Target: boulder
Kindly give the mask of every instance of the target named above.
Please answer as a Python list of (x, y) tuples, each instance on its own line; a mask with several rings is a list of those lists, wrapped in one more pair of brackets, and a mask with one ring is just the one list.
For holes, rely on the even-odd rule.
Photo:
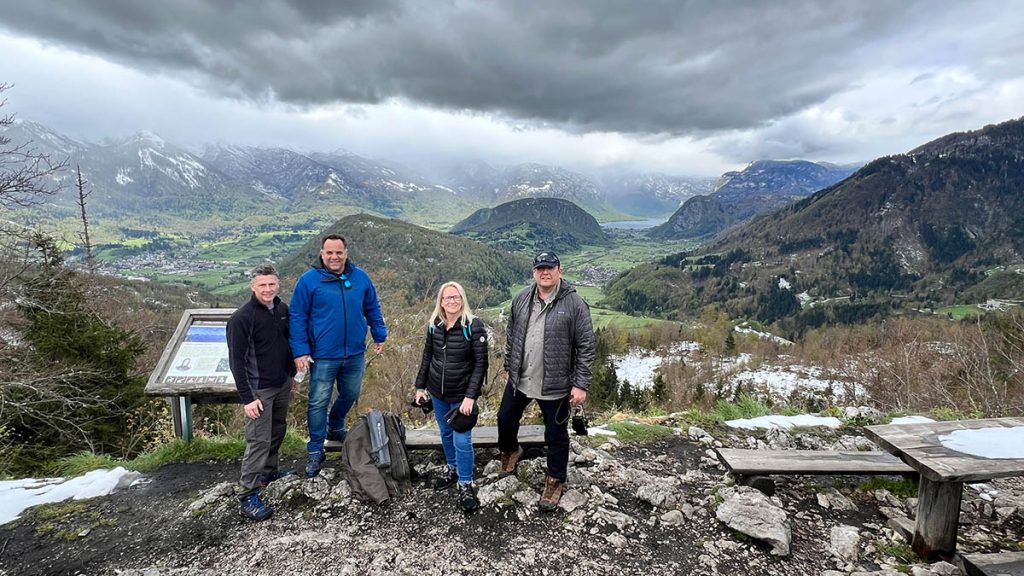
[(757, 490), (741, 486), (723, 489), (719, 494), (725, 499), (716, 509), (716, 518), (732, 529), (772, 545), (772, 554), (783, 556), (789, 555), (792, 537), (789, 522), (785, 511), (769, 498)]

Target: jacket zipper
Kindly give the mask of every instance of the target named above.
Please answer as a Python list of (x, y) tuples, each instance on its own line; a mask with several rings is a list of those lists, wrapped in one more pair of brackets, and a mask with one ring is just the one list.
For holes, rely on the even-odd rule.
[(444, 399), (445, 395), (444, 391), (445, 385), (445, 377), (447, 362), (447, 350), (448, 330), (446, 325), (444, 328), (443, 340), (444, 344), (442, 348), (443, 352), (444, 352), (442, 361), (441, 374), (441, 398)]
[(347, 329), (347, 304), (345, 296), (344, 281), (339, 278), (338, 283), (340, 296), (342, 301), (343, 315), (343, 347), (342, 351), (343, 355), (346, 354), (348, 350), (347, 341), (348, 330)]

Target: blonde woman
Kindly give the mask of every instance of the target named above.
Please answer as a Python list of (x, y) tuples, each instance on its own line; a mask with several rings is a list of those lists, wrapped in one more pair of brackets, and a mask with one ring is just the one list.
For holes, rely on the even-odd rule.
[[(475, 404), (487, 373), (488, 363), (487, 335), (481, 321), (473, 315), (463, 287), (456, 282), (447, 282), (440, 287), (434, 309), (429, 319), (421, 364), (415, 383), (417, 403), (432, 400), (447, 463), (446, 471), (435, 482), (435, 489), (442, 490), (458, 482), (459, 505), (466, 512), (471, 512), (479, 506), (472, 484), (474, 460), (471, 427), (477, 412)], [(450, 413), (450, 417), (461, 421), (457, 424), (445, 417)], [(455, 410), (467, 418), (459, 418)], [(470, 421), (468, 429), (463, 421)]]

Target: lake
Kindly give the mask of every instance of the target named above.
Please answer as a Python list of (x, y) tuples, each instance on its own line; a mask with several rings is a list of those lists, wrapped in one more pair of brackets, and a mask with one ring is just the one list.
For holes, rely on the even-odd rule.
[(642, 229), (651, 228), (667, 221), (667, 218), (661, 217), (660, 218), (656, 218), (641, 220), (619, 221), (614, 221), (602, 223), (601, 226), (604, 227), (618, 229)]

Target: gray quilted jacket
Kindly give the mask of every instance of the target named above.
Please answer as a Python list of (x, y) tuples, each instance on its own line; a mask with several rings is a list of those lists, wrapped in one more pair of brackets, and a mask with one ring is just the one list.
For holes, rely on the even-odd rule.
[[(588, 391), (592, 380), (592, 364), (595, 354), (595, 338), (588, 304), (577, 294), (573, 286), (562, 280), (555, 300), (544, 317), (545, 326), (544, 341), (544, 374), (542, 390), (543, 395), (567, 395), (574, 386)], [(513, 299), (508, 322), (504, 366), (509, 373), (509, 386), (518, 386), (524, 352), (527, 327), (534, 299), (535, 284), (522, 289)]]

